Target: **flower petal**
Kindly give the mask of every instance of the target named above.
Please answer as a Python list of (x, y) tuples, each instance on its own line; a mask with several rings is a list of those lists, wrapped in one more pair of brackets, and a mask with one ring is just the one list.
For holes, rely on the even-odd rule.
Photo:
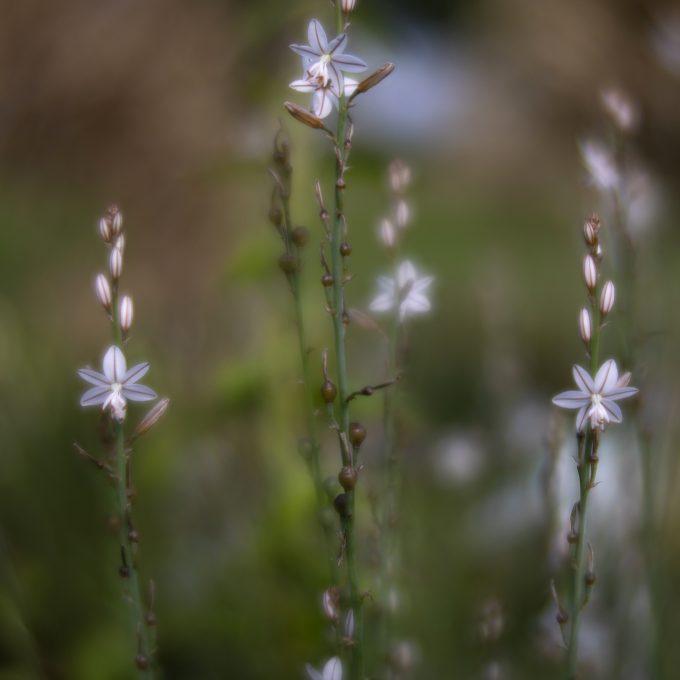
[(365, 71), (367, 68), (367, 64), (359, 58), (355, 56), (347, 54), (334, 54), (332, 58), (333, 62), (337, 64), (339, 68), (343, 71), (356, 73)]
[(332, 95), (328, 89), (322, 88), (316, 90), (313, 96), (312, 103), (312, 113), (319, 118), (323, 119), (331, 113), (333, 106), (333, 102)]
[(318, 61), (319, 57), (323, 55), (307, 45), (299, 45), (293, 44), (289, 46), (289, 48), (304, 59), (314, 61)]
[(588, 420), (587, 416), (588, 408), (588, 404), (582, 406), (579, 411), (576, 418), (576, 426), (577, 432), (581, 432), (583, 430), (584, 426)]
[(342, 680), (343, 673), (341, 659), (336, 656), (328, 660), (324, 666), (322, 673), (322, 680)]
[(307, 664), (305, 668), (309, 680), (323, 680), (322, 675), (315, 669), (311, 665)]
[(126, 360), (121, 350), (116, 346), (110, 346), (103, 359), (103, 372), (110, 383), (118, 382), (118, 383), (122, 382), (126, 372)]
[(91, 384), (98, 386), (109, 386), (109, 382), (106, 376), (103, 374), (88, 368), (84, 368), (77, 371), (80, 378)]
[(619, 423), (623, 420), (622, 412), (619, 406), (613, 401), (609, 399), (602, 399), (601, 404), (608, 414), (611, 422)]
[(629, 398), (635, 396), (639, 391), (637, 388), (627, 387), (622, 388), (616, 387), (612, 389), (604, 392), (602, 396), (608, 399), (613, 400), (617, 400)]
[(289, 87), (297, 91), (305, 93), (309, 93), (313, 92), (318, 88), (308, 80), (301, 79), (293, 81), (289, 84)]
[(602, 394), (603, 392), (613, 388), (616, 384), (618, 380), (618, 369), (614, 359), (609, 359), (601, 366), (596, 375), (594, 381), (595, 392)]
[(377, 295), (370, 304), (370, 308), (372, 311), (376, 311), (380, 312), (389, 310), (393, 308), (395, 303), (394, 295), (386, 293), (382, 293)]
[(122, 382), (126, 385), (138, 382), (148, 371), (151, 365), (147, 362), (143, 362), (135, 365), (127, 371)]
[(359, 82), (355, 79), (348, 77), (344, 77), (344, 95), (349, 98), (355, 92)]
[(434, 276), (427, 276), (417, 279), (414, 283), (412, 289), (411, 289), (413, 293), (423, 293), (431, 284), (434, 280)]
[(333, 59), (342, 54), (347, 44), (347, 36), (344, 32), (334, 38), (327, 46), (326, 53), (333, 55)]
[(80, 405), (84, 407), (103, 404), (107, 401), (108, 395), (111, 393), (110, 386), (106, 385), (107, 386), (95, 386), (85, 391), (80, 400)]
[(426, 312), (431, 309), (431, 303), (424, 295), (411, 291), (402, 305), (406, 307), (411, 311), (419, 313)]
[(397, 280), (399, 289), (403, 289), (407, 283), (414, 282), (417, 277), (415, 268), (411, 261), (406, 260), (399, 265), (397, 276)]
[(327, 53), (329, 52), (329, 47), (327, 37), (324, 29), (319, 21), (313, 18), (308, 25), (308, 38), (309, 44), (318, 54)]
[(586, 393), (594, 393), (594, 384), (591, 376), (584, 368), (578, 365), (574, 365), (572, 372), (575, 381), (580, 390)]
[(579, 391), (565, 391), (552, 398), (552, 403), (562, 408), (571, 409), (579, 408), (590, 403), (590, 396)]
[(131, 401), (147, 401), (155, 399), (158, 395), (150, 388), (146, 386), (137, 384), (133, 384), (129, 385), (124, 385), (122, 389), (122, 393), (125, 398)]

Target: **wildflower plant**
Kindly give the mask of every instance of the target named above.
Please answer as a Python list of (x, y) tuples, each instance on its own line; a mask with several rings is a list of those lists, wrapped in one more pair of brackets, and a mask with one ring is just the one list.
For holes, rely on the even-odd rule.
[(623, 415), (617, 401), (635, 396), (639, 390), (629, 386), (631, 373), (620, 375), (615, 359), (608, 359), (600, 365), (599, 354), (601, 332), (614, 305), (615, 291), (613, 281), (601, 282), (601, 268), (603, 257), (600, 233), (601, 225), (599, 218), (594, 214), (584, 224), (584, 234), (587, 250), (583, 263), (583, 276), (589, 302), (579, 313), (579, 333), (590, 362), (589, 370), (575, 364), (572, 371), (577, 390), (564, 391), (553, 398), (553, 403), (561, 408), (577, 410), (575, 425), (577, 444), (576, 464), (579, 481), (579, 499), (573, 506), (570, 518), (571, 527), (567, 537), (571, 550), (572, 570), (568, 606), (564, 607), (553, 583), (553, 594), (557, 607), (557, 620), (560, 626), (566, 648), (567, 679), (573, 680), (577, 677), (579, 632), (581, 613), (588, 601), (595, 581), (594, 562), (594, 551), (586, 539), (586, 526), (589, 496), (596, 483), (600, 442), (609, 424), (622, 423)]
[(97, 458), (76, 444), (77, 452), (95, 464), (98, 469), (104, 471), (115, 484), (120, 563), (118, 571), (123, 583), (125, 598), (131, 608), (133, 633), (136, 651), (134, 661), (140, 677), (150, 678), (154, 676), (153, 660), (156, 644), (156, 616), (154, 610), (154, 583), (149, 581), (147, 602), (143, 598), (138, 566), (139, 533), (133, 521), (132, 503), (137, 495), (132, 482), (131, 463), (132, 445), (158, 422), (168, 408), (169, 400), (165, 398), (158, 401), (141, 419), (132, 430), (127, 428), (129, 402), (154, 402), (158, 397), (154, 390), (140, 383), (149, 370), (149, 362), (140, 362), (128, 368), (124, 351), (128, 342), (133, 319), (133, 304), (131, 296), (119, 294), (125, 248), (122, 214), (114, 205), (99, 221), (99, 232), (108, 249), (108, 273), (99, 273), (95, 279), (95, 293), (111, 324), (113, 342), (104, 353), (101, 372), (87, 367), (78, 370), (78, 375), (88, 385), (79, 402), (82, 407), (98, 407), (101, 412), (101, 441), (103, 457)]
[[(301, 59), (301, 76), (290, 84), (293, 90), (312, 95), (311, 109), (292, 102), (283, 104), (293, 118), (310, 128), (322, 131), (332, 147), (335, 171), (332, 205), (327, 207), (321, 183), (316, 181), (315, 192), (323, 233), (321, 247), (322, 287), (333, 330), (333, 353), (324, 350), (321, 354), (322, 379), (320, 393), (330, 427), (337, 435), (340, 457), (338, 480), (343, 491), (334, 496), (333, 505), (339, 520), (336, 581), (330, 585), (323, 598), (324, 611), (332, 624), (337, 646), (337, 655), (328, 662), (321, 673), (314, 671), (311, 677), (342, 678), (346, 668), (350, 680), (364, 679), (364, 658), (363, 609), (365, 594), (360, 587), (356, 527), (356, 489), (361, 469), (359, 455), (367, 430), (359, 423), (352, 420), (351, 412), (358, 396), (370, 396), (375, 390), (388, 387), (392, 382), (351, 390), (345, 341), (350, 315), (346, 299), (346, 286), (350, 279), (349, 265), (352, 250), (344, 204), (354, 127), (350, 113), (358, 96), (367, 92), (392, 72), (393, 65), (387, 64), (359, 82), (347, 75), (363, 72), (368, 67), (363, 60), (347, 52), (349, 38), (346, 20), (355, 7), (355, 2), (335, 2), (335, 26), (337, 35), (329, 39), (319, 20), (310, 21), (307, 32), (308, 44), (295, 44), (290, 47)], [(290, 169), (282, 137), (278, 137), (275, 151), (273, 220), (281, 235), (286, 250), (278, 262), (288, 279), (298, 310), (296, 314), (305, 382), (308, 418), (310, 465), (319, 500), (323, 501), (320, 482), (318, 442), (314, 433), (313, 395), (308, 389), (313, 383), (299, 305), (299, 288), (300, 250), (294, 239), (295, 229), (289, 219)], [(335, 109), (338, 113), (334, 131), (325, 122)], [(308, 675), (314, 670), (308, 667)]]

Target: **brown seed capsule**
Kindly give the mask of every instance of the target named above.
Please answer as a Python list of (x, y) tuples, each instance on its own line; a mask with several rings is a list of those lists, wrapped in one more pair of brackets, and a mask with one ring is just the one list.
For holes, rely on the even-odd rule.
[(334, 277), (330, 274), (328, 273), (323, 275), (321, 280), (322, 284), (325, 288), (328, 288), (332, 286), (334, 282)]
[(351, 422), (349, 428), (349, 439), (353, 446), (358, 447), (362, 444), (366, 436), (366, 430), (360, 423), (356, 422)]
[(342, 190), (346, 189), (346, 184), (343, 178), (341, 176), (336, 182), (336, 188)]
[(285, 102), (284, 106), (290, 115), (300, 122), (314, 129), (325, 129), (325, 127), (322, 120), (307, 110), (291, 102)]
[(147, 670), (149, 667), (149, 662), (148, 658), (144, 655), (140, 653), (135, 658), (135, 664), (139, 670)]
[(344, 257), (348, 257), (352, 252), (352, 248), (350, 244), (345, 242), (340, 245), (340, 254)]
[(337, 389), (334, 383), (330, 380), (326, 380), (323, 384), (321, 389), (321, 393), (324, 400), (327, 404), (331, 403), (335, 400), (337, 393)]
[(280, 268), (284, 273), (289, 274), (293, 274), (297, 269), (297, 263), (296, 259), (293, 255), (288, 253), (283, 253), (279, 258), (278, 263)]
[(355, 468), (348, 466), (344, 466), (340, 471), (338, 477), (339, 482), (345, 491), (349, 491), (353, 490), (356, 484), (358, 476)]
[(281, 226), (283, 219), (283, 214), (280, 208), (275, 207), (270, 210), (269, 215), (269, 219), (272, 224), (277, 227)]
[(335, 497), (333, 504), (336, 511), (341, 518), (347, 518), (351, 517), (350, 503), (350, 499), (348, 493), (341, 493)]
[(135, 529), (131, 529), (128, 533), (128, 540), (132, 543), (138, 543), (140, 538), (139, 535), (138, 531)]
[(588, 571), (585, 576), (585, 582), (587, 586), (592, 587), (596, 581), (596, 576), (594, 572), (590, 571)]
[(568, 613), (561, 609), (557, 612), (556, 617), (556, 619), (558, 623), (558, 624), (562, 625), (568, 622), (568, 618), (569, 620)]
[(157, 619), (155, 613), (152, 611), (148, 611), (145, 616), (145, 622), (147, 626), (152, 627), (156, 625), (157, 623)]
[(300, 248), (304, 247), (307, 243), (309, 239), (309, 230), (305, 227), (299, 226), (294, 228), (291, 234), (292, 240), (295, 245)]

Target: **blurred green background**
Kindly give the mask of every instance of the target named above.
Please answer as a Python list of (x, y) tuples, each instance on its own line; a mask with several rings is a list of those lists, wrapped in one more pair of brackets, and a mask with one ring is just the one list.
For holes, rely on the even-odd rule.
[[(103, 475), (73, 452), (74, 441), (97, 452), (96, 412), (80, 410), (77, 367), (98, 363), (110, 336), (93, 294), (92, 277), (106, 265), (96, 219), (112, 201), (122, 208), (128, 236), (123, 288), (134, 296), (136, 315), (128, 361), (151, 361), (147, 383), (173, 400), (165, 419), (139, 442), (133, 457), (143, 577), (156, 580), (160, 662), (166, 678), (301, 678), (304, 666), (334, 654), (319, 603), (328, 578), (312, 488), (295, 445), (304, 427), (298, 401), (299, 364), (289, 294), (276, 262), (281, 244), (267, 220), (270, 184), (266, 170), (284, 99), (307, 104), (287, 87), (300, 68), (287, 44), (302, 41), (312, 15), (330, 27), (333, 9), (327, 1), (186, 0), (3, 2), (0, 21), (0, 679), (116, 680), (133, 677), (128, 613), (119, 591), (117, 542), (109, 528), (115, 495)], [(603, 86), (620, 85), (640, 104), (641, 122), (630, 156), (649, 173), (654, 191), (635, 239), (638, 253), (636, 343), (640, 349), (633, 382), (646, 390), (657, 477), (664, 668), (669, 679), (678, 666), (680, 523), (673, 463), (677, 445), (677, 309), (679, 294), (680, 19), (669, 4), (646, 0), (357, 1), (349, 49), (374, 65), (395, 61), (395, 74), (359, 102), (346, 206), (353, 248), (350, 305), (366, 310), (378, 276), (388, 268), (375, 237), (389, 205), (386, 163), (399, 156), (414, 169), (409, 199), (415, 216), (404, 248), (420, 269), (435, 275), (432, 314), (409, 325), (409, 366), (401, 386), (400, 444), (405, 478), (400, 529), (403, 549), (396, 629), (414, 656), (407, 678), (557, 678), (561, 654), (548, 583), (564, 571), (564, 526), (576, 492), (570, 439), (559, 460), (552, 458), (545, 441), (572, 424), (554, 415), (549, 396), (570, 386), (570, 364), (583, 360), (575, 319), (583, 302), (581, 225), (586, 213), (601, 209), (606, 231), (608, 213), (580, 167), (577, 139), (609, 133), (598, 95)], [(591, 524), (600, 578), (584, 622), (584, 678), (646, 679), (645, 637), (650, 615), (640, 548), (640, 473), (625, 425), (607, 438)], [(313, 233), (305, 270), (305, 304), (315, 356), (332, 342), (318, 277), (318, 222), (312, 188), (317, 176), (329, 186), (332, 158), (325, 140), (290, 120), (295, 170), (294, 219)], [(375, 336), (351, 325), (349, 339), (352, 385), (380, 381), (382, 343)], [(381, 401), (366, 399), (354, 409), (369, 431), (361, 493), (378, 488)], [(371, 557), (375, 531), (366, 501), (360, 507), (362, 585), (375, 589)], [(328, 477), (338, 473), (337, 451), (329, 438), (322, 463)], [(616, 313), (607, 334), (607, 352), (620, 357)]]

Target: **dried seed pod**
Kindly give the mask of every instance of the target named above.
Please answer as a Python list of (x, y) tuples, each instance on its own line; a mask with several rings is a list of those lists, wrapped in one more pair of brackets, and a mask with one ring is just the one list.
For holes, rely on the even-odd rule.
[(299, 226), (292, 230), (291, 236), (293, 243), (299, 248), (304, 247), (307, 243), (309, 239), (309, 230), (305, 227)]
[(363, 442), (366, 436), (366, 430), (363, 425), (357, 422), (351, 422), (349, 428), (349, 437), (351, 444), (355, 447), (359, 447)]
[(283, 253), (279, 258), (278, 263), (281, 270), (286, 274), (292, 274), (296, 272), (298, 267), (297, 262), (295, 256), (289, 253)]
[(357, 471), (354, 467), (344, 466), (340, 471), (338, 475), (339, 482), (345, 491), (350, 491), (355, 488), (358, 477)]
[(352, 254), (352, 249), (350, 244), (346, 242), (343, 242), (340, 246), (340, 253), (343, 257), (347, 257)]
[(346, 493), (341, 493), (336, 496), (333, 503), (336, 511), (341, 518), (348, 518), (352, 516), (350, 506), (350, 496)]
[(284, 103), (284, 107), (293, 118), (306, 125), (314, 129), (326, 129), (321, 119), (316, 116), (307, 110), (291, 102), (288, 101)]
[(322, 285), (326, 288), (333, 286), (334, 280), (333, 276), (329, 273), (327, 273), (322, 276), (321, 281)]
[(148, 657), (140, 653), (135, 656), (135, 664), (139, 670), (147, 670), (149, 667), (149, 662)]
[(322, 397), (327, 404), (333, 403), (336, 397), (337, 393), (337, 389), (334, 383), (330, 380), (326, 380), (323, 384), (321, 388), (321, 393)]

